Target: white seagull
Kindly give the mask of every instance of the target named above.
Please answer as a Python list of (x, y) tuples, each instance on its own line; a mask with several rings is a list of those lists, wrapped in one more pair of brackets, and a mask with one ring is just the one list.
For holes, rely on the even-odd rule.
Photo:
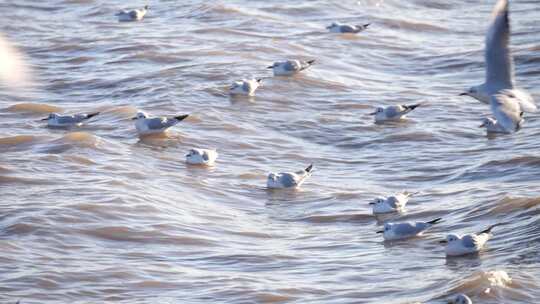
[(458, 294), (448, 301), (448, 304), (472, 304), (472, 301), (467, 295), (463, 294)]
[(247, 79), (243, 79), (240, 81), (235, 81), (231, 86), (228, 92), (232, 95), (239, 95), (254, 96), (257, 89), (261, 84), (262, 79), (253, 79), (245, 80)]
[(143, 19), (147, 12), (149, 8), (148, 4), (144, 8), (140, 9), (136, 9), (128, 11), (129, 10), (123, 10), (115, 14), (115, 16), (118, 16), (118, 20), (121, 22), (132, 21), (139, 21)]
[(201, 165), (212, 166), (215, 162), (218, 157), (218, 152), (214, 149), (200, 149), (192, 148), (194, 149), (190, 149), (190, 150), (186, 156), (186, 163), (193, 165)]
[(411, 196), (415, 194), (415, 193), (403, 192), (398, 194), (384, 198), (385, 197), (380, 197), (375, 199), (368, 204), (372, 205), (372, 210), (373, 214), (379, 214), (397, 212), (402, 212), (404, 209)]
[(267, 187), (270, 189), (296, 188), (300, 187), (304, 183), (307, 178), (311, 176), (313, 167), (313, 164), (310, 164), (306, 169), (295, 172), (284, 172), (276, 174), (274, 173), (269, 173), (267, 181)]
[(406, 118), (406, 115), (419, 106), (421, 104), (414, 104), (412, 105), (395, 105), (386, 107), (377, 107), (376, 111), (368, 114), (373, 116), (374, 114), (375, 122), (392, 121), (398, 121)]
[(491, 96), (491, 109), (496, 119), (490, 118), (484, 118), (483, 122), (479, 127), (485, 127), (488, 133), (513, 133), (518, 131), (522, 126), (524, 121), (523, 116), (523, 112), (520, 107), (520, 95), (516, 96), (515, 93), (520, 92), (515, 90), (503, 90), (498, 94)]
[(330, 32), (335, 33), (358, 33), (365, 30), (371, 24), (369, 23), (362, 25), (357, 25), (341, 24), (337, 22), (333, 22), (331, 25), (326, 27)]
[(491, 237), (491, 229), (499, 224), (495, 224), (482, 231), (479, 233), (474, 233), (468, 234), (461, 236), (455, 234), (451, 234), (447, 236), (445, 240), (440, 241), (440, 243), (446, 244), (445, 252), (447, 256), (458, 256), (477, 253), (484, 247), (486, 243)]
[(48, 117), (40, 120), (47, 121), (48, 127), (55, 128), (67, 128), (77, 126), (81, 126), (84, 121), (89, 119), (99, 114), (99, 111), (94, 113), (84, 114), (62, 115), (55, 113), (50, 113)]
[(394, 240), (398, 240), (410, 238), (422, 235), (426, 230), (430, 228), (441, 220), (441, 218), (437, 218), (427, 222), (417, 222), (387, 223), (384, 224), (384, 229), (375, 233), (382, 233), (385, 240), (390, 241)]
[(459, 95), (467, 95), (487, 104), (492, 102), (491, 96), (501, 92), (503, 90), (512, 90), (514, 94), (520, 96), (518, 101), (520, 106), (520, 111), (529, 112), (535, 112), (537, 108), (531, 95), (524, 90), (516, 89), (514, 85), (514, 79), (513, 58), (510, 52), (509, 45), (510, 32), (508, 2), (507, 0), (499, 0), (493, 10), (492, 14), (491, 23), (486, 34), (485, 45), (485, 56), (486, 72), (485, 83), (471, 87), (468, 91)]
[(149, 118), (145, 112), (140, 111), (135, 115), (137, 116), (131, 119), (135, 120), (135, 126), (137, 130), (140, 135), (146, 135), (160, 133), (165, 132), (169, 128), (175, 125), (186, 118), (190, 115), (183, 115), (171, 117), (159, 117)]
[(293, 75), (310, 67), (316, 60), (303, 61), (297, 60), (288, 60), (281, 62), (276, 62), (272, 65), (266, 68), (273, 69), (274, 76), (289, 76)]

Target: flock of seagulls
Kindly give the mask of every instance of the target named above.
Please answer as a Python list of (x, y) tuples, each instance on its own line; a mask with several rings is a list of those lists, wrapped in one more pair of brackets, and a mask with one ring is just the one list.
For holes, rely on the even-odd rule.
[[(509, 48), (509, 33), (508, 0), (499, 0), (494, 9), (491, 23), (486, 36), (485, 47), (486, 78), (483, 84), (472, 87), (460, 95), (469, 96), (490, 105), (493, 116), (484, 118), (480, 127), (485, 127), (488, 133), (512, 133), (520, 130), (524, 121), (524, 112), (535, 112), (537, 108), (531, 95), (522, 89), (517, 89), (514, 84), (513, 60)], [(491, 231), (496, 224), (480, 232), (463, 235), (450, 234), (442, 241), (446, 246), (445, 251), (447, 256), (457, 256), (480, 253), (491, 236)], [(425, 222), (386, 222), (382, 230), (378, 231), (386, 241), (401, 240), (420, 236), (434, 225), (440, 222), (441, 217)], [(136, 130), (140, 136), (162, 133), (189, 117), (188, 114), (169, 117), (152, 117), (140, 110), (134, 118)], [(267, 189), (298, 188), (313, 174), (313, 163), (304, 169), (296, 172), (269, 173), (267, 180)], [(416, 193), (403, 192), (392, 196), (375, 198), (371, 203), (373, 215), (402, 212), (410, 198)], [(376, 108), (373, 114), (375, 122), (393, 121), (405, 119), (407, 115), (422, 104), (396, 105)], [(62, 115), (53, 112), (45, 119), (49, 127), (60, 128), (80, 126), (100, 113), (99, 112), (86, 114)], [(314, 64), (315, 60), (286, 60), (267, 67), (273, 70), (274, 76), (291, 76), (309, 68)], [(191, 164), (212, 166), (218, 157), (216, 149), (190, 149), (186, 157), (186, 163)], [(243, 79), (232, 84), (228, 90), (231, 95), (253, 96), (262, 83), (262, 78), (257, 79)], [(352, 25), (333, 23), (326, 28), (333, 33), (359, 33), (367, 29), (370, 24)], [(143, 8), (129, 11), (122, 10), (116, 14), (119, 21), (141, 21), (147, 13), (149, 6)], [(449, 302), (460, 304), (472, 303), (469, 297), (463, 294), (458, 294)]]

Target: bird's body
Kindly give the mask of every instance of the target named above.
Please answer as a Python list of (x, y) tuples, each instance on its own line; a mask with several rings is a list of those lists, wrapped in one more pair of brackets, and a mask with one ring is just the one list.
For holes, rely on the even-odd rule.
[(218, 156), (218, 152), (214, 149), (195, 149), (195, 148), (190, 150), (188, 154), (186, 156), (186, 163), (194, 165), (203, 165), (212, 166), (215, 162)]
[(383, 231), (377, 231), (377, 233), (382, 233), (385, 240), (389, 241), (405, 239), (414, 237), (422, 235), (424, 231), (430, 228), (441, 220), (441, 218), (438, 218), (428, 222), (415, 222), (389, 223), (385, 223)]
[(369, 204), (372, 205), (372, 210), (373, 214), (382, 214), (386, 213), (399, 212), (403, 211), (405, 207), (413, 193), (403, 192), (398, 194), (384, 198), (385, 197), (380, 197), (376, 199)]
[(333, 22), (330, 26), (326, 27), (330, 32), (335, 33), (358, 33), (364, 31), (370, 25), (369, 23), (362, 25), (357, 25), (341, 24), (337, 22)]
[(514, 79), (514, 75), (513, 58), (509, 49), (510, 29), (509, 19), (508, 0), (499, 0), (493, 10), (492, 15), (491, 23), (488, 29), (485, 40), (485, 55), (486, 72), (485, 81), (483, 84), (471, 87), (468, 91), (460, 95), (467, 95), (487, 104), (491, 104), (493, 100), (492, 96), (500, 93), (505, 90), (512, 90), (515, 95), (519, 95), (519, 112), (534, 112), (537, 108), (531, 95), (523, 90), (515, 88)]
[(378, 107), (375, 112), (370, 113), (370, 115), (374, 115), (375, 122), (394, 121), (398, 121), (406, 118), (406, 115), (419, 106), (421, 104), (415, 104), (413, 105), (395, 105), (384, 107)]
[(454, 234), (447, 235), (446, 240), (440, 242), (446, 244), (445, 252), (447, 256), (459, 256), (478, 253), (485, 245), (491, 237), (491, 229), (497, 225), (492, 225), (487, 229), (479, 233), (475, 233), (467, 234), (462, 236)]
[(276, 62), (271, 66), (267, 67), (273, 69), (274, 76), (289, 76), (293, 75), (310, 67), (316, 60), (303, 61), (297, 60), (288, 60), (281, 62)]
[(143, 112), (138, 112), (136, 116), (132, 119), (135, 120), (135, 125), (137, 132), (141, 135), (147, 135), (161, 133), (165, 132), (168, 129), (188, 117), (188, 115), (183, 115), (172, 117), (159, 117), (149, 118), (147, 114)]
[(46, 118), (41, 120), (46, 120), (48, 127), (55, 128), (66, 128), (78, 126), (81, 126), (84, 121), (89, 119), (99, 114), (99, 112), (95, 112), (97, 113), (81, 114), (65, 115), (61, 115), (56, 113), (52, 113)]
[(120, 22), (137, 21), (139, 21), (143, 19), (147, 12), (149, 7), (148, 8), (148, 5), (141, 9), (127, 10), (123, 10), (115, 14)]
[(240, 81), (235, 81), (231, 86), (228, 92), (232, 95), (237, 95), (254, 96), (257, 89), (261, 84), (262, 79), (244, 79)]
[(274, 174), (276, 173), (269, 173), (267, 180), (267, 188), (272, 189), (294, 188), (298, 188), (304, 183), (307, 178), (311, 176), (313, 165), (309, 165), (306, 169), (295, 172), (285, 172)]
[(514, 90), (503, 90), (498, 94), (491, 96), (491, 110), (495, 117), (496, 118), (485, 118), (481, 127), (486, 127), (487, 133), (514, 133), (521, 129), (524, 121), (523, 116), (523, 112), (521, 111), (520, 98), (525, 98), (516, 93)]

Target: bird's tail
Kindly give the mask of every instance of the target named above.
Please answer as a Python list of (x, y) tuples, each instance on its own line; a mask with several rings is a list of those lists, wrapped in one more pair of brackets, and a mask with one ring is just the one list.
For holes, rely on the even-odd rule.
[(174, 118), (179, 121), (181, 121), (187, 118), (189, 115), (185, 114), (187, 115), (183, 115), (175, 116)]
[(415, 192), (413, 192), (403, 191), (402, 194), (408, 197), (410, 197), (416, 195), (420, 193), (419, 191)]
[(443, 219), (441, 218), (438, 218), (434, 219), (425, 223), (429, 224), (433, 224), (432, 225), (437, 223)]
[(100, 112), (96, 112), (92, 113), (86, 114), (86, 117), (84, 119), (86, 120), (91, 118), (100, 114)]
[(413, 104), (411, 105), (405, 105), (405, 108), (409, 110), (410, 111), (414, 110), (416, 108), (422, 104)]
[(311, 172), (313, 168), (313, 164), (311, 164), (304, 170), (309, 173)]
[(365, 24), (364, 23), (363, 27), (366, 28), (371, 24), (369, 23)]
[(315, 61), (315, 59), (306, 61), (309, 65), (312, 65)]

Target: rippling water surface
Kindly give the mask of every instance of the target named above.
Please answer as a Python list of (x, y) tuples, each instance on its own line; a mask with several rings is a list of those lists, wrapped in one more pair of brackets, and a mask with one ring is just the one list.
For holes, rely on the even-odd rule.
[[(483, 40), (493, 1), (160, 1), (151, 1), (148, 16), (140, 23), (117, 23), (113, 13), (129, 4), (125, 1), (61, 0), (44, 1), (7, 0), (0, 3), (1, 31), (25, 53), (33, 72), (33, 87), (16, 90), (2, 88), (0, 97), (0, 301), (30, 303), (204, 303), (443, 303), (447, 296), (459, 291), (469, 294), (475, 303), (536, 303), (540, 297), (540, 153), (540, 114), (527, 114), (525, 127), (514, 135), (488, 138), (478, 126), (489, 107), (458, 95), (464, 89), (484, 81)], [(518, 84), (540, 99), (540, 18), (537, 0), (511, 2), (512, 43)], [(374, 197), (403, 190), (420, 191), (399, 219), (422, 220), (441, 217), (445, 220), (422, 238), (403, 242), (386, 243), (374, 232), (394, 216), (374, 218), (367, 203)], [(480, 257), (447, 259), (438, 241), (450, 232), (475, 232), (500, 221), (506, 225), (494, 228), (494, 236)], [(130, 119), (139, 108), (155, 114), (192, 114), (164, 137), (139, 139)], [(295, 170), (314, 162), (316, 173), (297, 191), (268, 191), (264, 188), (268, 171)], [(46, 128), (40, 119), (53, 111), (70, 113), (96, 111), (103, 113), (84, 127), (66, 131)], [(404, 123), (375, 125), (368, 114), (377, 105), (424, 102)], [(266, 65), (285, 58), (316, 59), (318, 63), (299, 76), (272, 78)], [(249, 76), (268, 77), (253, 99), (229, 98), (226, 89), (233, 80)], [(190, 147), (216, 147), (221, 154), (216, 166), (208, 169), (184, 165), (184, 155)], [(334, 21), (372, 24), (366, 32), (353, 36), (326, 34), (325, 26)]]

